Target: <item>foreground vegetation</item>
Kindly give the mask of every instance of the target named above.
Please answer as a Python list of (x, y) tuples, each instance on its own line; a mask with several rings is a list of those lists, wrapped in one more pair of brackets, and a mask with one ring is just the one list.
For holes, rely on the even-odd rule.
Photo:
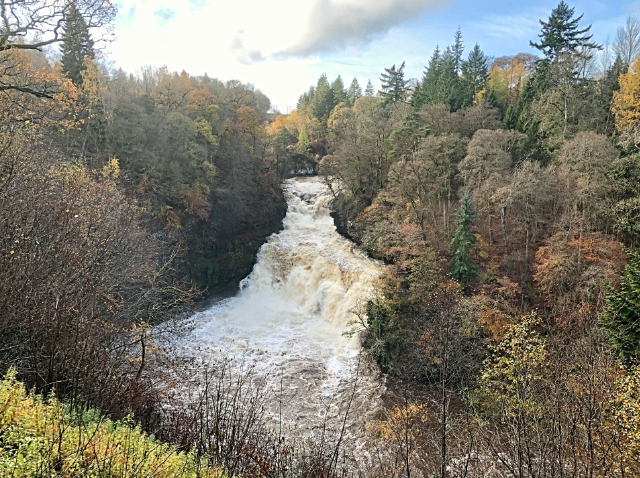
[(78, 413), (66, 408), (54, 397), (45, 400), (40, 396), (26, 393), (24, 386), (15, 380), (15, 373), (11, 372), (0, 384), (0, 475), (7, 477), (70, 477), (74, 476), (113, 477), (155, 476), (160, 477), (221, 477), (223, 473), (210, 467), (205, 459), (190, 453), (180, 452), (174, 447), (162, 444), (143, 432), (131, 420), (112, 422), (93, 410)]

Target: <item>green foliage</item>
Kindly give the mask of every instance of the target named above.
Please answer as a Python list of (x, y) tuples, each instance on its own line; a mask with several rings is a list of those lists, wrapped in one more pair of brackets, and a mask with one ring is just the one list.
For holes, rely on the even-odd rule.
[(356, 77), (354, 77), (351, 83), (347, 93), (347, 99), (349, 106), (353, 106), (359, 97), (360, 98), (363, 94), (363, 93), (359, 83)]
[(94, 43), (90, 34), (84, 17), (80, 15), (73, 5), (65, 21), (63, 35), (63, 41), (61, 47), (62, 59), (61, 57), (62, 72), (78, 86), (82, 85), (83, 81), (82, 72), (86, 70), (85, 62), (85, 58), (95, 58)]
[(463, 95), (461, 107), (467, 107), (473, 104), (478, 93), (484, 89), (488, 78), (489, 68), (488, 63), (489, 59), (480, 48), (477, 43), (469, 54), (467, 61), (462, 63), (462, 93)]
[(467, 282), (476, 276), (478, 268), (473, 262), (469, 252), (477, 245), (477, 239), (475, 235), (470, 229), (474, 226), (473, 220), (477, 217), (471, 199), (468, 189), (462, 197), (460, 210), (457, 214), (458, 219), (457, 224), (457, 228), (451, 240), (451, 253), (452, 257), (450, 265), (450, 271), (453, 278), (461, 282)]
[(608, 333), (611, 339), (613, 349), (621, 360), (628, 362), (634, 361), (640, 357), (640, 254), (625, 248), (629, 258), (629, 261), (621, 278), (621, 290), (617, 291), (611, 287), (605, 310), (601, 318), (601, 324)]
[(381, 84), (382, 106), (387, 106), (393, 103), (403, 102), (409, 89), (407, 82), (404, 77), (405, 62), (403, 62), (400, 67), (396, 69), (395, 63), (391, 68), (385, 68), (380, 78)]
[(340, 75), (338, 76), (331, 85), (333, 96), (333, 105), (335, 106), (343, 102), (347, 102), (347, 92), (345, 89), (344, 83)]
[(298, 138), (298, 152), (303, 153), (308, 153), (312, 151), (312, 149), (307, 131), (305, 123), (303, 124), (300, 131)]
[(375, 90), (371, 80), (368, 80), (365, 91), (365, 96), (371, 97), (375, 95)]
[(602, 47), (596, 43), (591, 41), (592, 35), (585, 35), (591, 30), (591, 25), (583, 29), (579, 29), (578, 25), (583, 15), (573, 19), (575, 8), (571, 8), (562, 0), (552, 12), (547, 22), (540, 20), (542, 30), (539, 36), (541, 42), (535, 42), (531, 41), (530, 45), (543, 52), (547, 60), (553, 61), (557, 61), (560, 54), (567, 52), (575, 51), (582, 47), (590, 49), (599, 49)]

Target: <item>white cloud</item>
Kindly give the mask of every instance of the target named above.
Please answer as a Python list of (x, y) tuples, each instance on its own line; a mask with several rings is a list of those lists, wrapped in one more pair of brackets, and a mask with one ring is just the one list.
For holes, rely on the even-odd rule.
[(296, 42), (277, 52), (277, 56), (305, 56), (328, 51), (333, 51), (353, 45), (362, 45), (385, 34), (393, 27), (407, 20), (413, 16), (425, 10), (438, 4), (446, 3), (446, 0), (380, 0), (373, 2), (369, 0), (314, 0), (304, 23), (304, 28)]

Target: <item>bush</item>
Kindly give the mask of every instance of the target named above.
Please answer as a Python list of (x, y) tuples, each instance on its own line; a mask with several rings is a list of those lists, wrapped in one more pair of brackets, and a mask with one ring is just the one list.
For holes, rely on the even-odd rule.
[(4, 380), (0, 381), (0, 476), (28, 476), (65, 477), (69, 476), (118, 477), (150, 476), (159, 477), (222, 477), (224, 473), (209, 466), (205, 457), (201, 458), (190, 452), (180, 452), (177, 448), (157, 442), (154, 437), (143, 432), (129, 420), (114, 422), (103, 417), (93, 410), (78, 413), (72, 412), (54, 397), (45, 400), (39, 395), (27, 393), (23, 385), (16, 380), (15, 371), (10, 371)]

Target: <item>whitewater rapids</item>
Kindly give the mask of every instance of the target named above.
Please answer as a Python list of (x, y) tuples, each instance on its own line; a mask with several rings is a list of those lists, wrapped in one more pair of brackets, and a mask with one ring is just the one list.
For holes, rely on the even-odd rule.
[[(220, 302), (192, 318), (190, 330), (180, 340), (178, 352), (203, 367), (210, 361), (224, 357), (232, 357), (254, 367), (254, 373), (270, 382), (280, 397), (270, 411), (290, 423), (302, 424), (307, 428), (316, 426), (332, 417), (336, 419), (343, 412), (351, 394), (358, 361), (359, 347), (358, 337), (348, 338), (344, 336), (355, 316), (374, 294), (377, 280), (382, 270), (382, 264), (366, 256), (350, 241), (338, 234), (328, 207), (331, 199), (331, 192), (319, 177), (289, 179), (284, 185), (288, 208), (283, 230), (271, 236), (259, 251), (256, 264), (250, 275), (241, 282), (241, 289), (237, 296)], [(360, 421), (377, 409), (384, 386), (370, 367), (366, 372), (361, 365), (355, 395), (350, 414)]]

